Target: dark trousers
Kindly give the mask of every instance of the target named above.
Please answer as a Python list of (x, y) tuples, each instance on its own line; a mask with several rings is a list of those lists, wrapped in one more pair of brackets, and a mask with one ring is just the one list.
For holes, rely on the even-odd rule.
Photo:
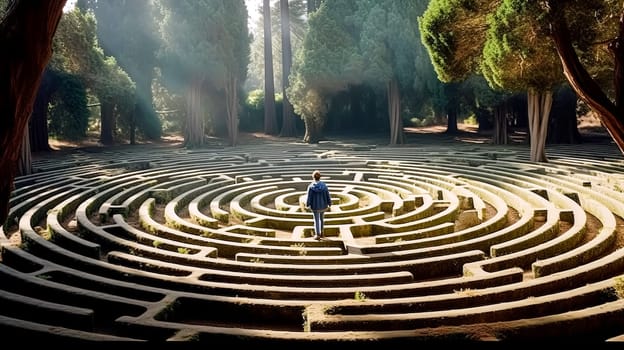
[(314, 221), (314, 225), (315, 235), (318, 236), (322, 236), (323, 231), (324, 219), (324, 210), (314, 210), (313, 213)]

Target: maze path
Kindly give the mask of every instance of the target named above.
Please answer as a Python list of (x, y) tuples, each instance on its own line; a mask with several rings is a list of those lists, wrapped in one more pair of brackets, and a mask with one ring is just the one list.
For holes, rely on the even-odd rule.
[[(15, 335), (37, 334), (42, 337), (105, 340), (222, 340), (271, 344), (280, 341), (340, 343), (481, 340), (574, 339), (606, 341), (624, 334), (624, 306), (613, 288), (624, 271), (624, 178), (622, 157), (612, 145), (591, 145), (592, 149), (564, 146), (548, 147), (550, 163), (531, 163), (525, 146), (462, 145), (421, 145), (397, 148), (335, 143), (315, 145), (277, 143), (229, 148), (195, 150), (160, 148), (93, 153), (76, 152), (61, 159), (36, 161), (37, 173), (17, 179), (8, 220), (0, 232), (2, 259), (0, 266), (0, 329)], [(333, 208), (326, 215), (326, 240), (312, 240), (312, 216), (301, 206), (312, 169), (321, 169), (332, 194)]]

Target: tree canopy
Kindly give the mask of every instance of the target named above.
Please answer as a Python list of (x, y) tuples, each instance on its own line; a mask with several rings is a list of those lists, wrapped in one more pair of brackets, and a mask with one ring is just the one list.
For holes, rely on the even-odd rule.
[(419, 38), (416, 18), (424, 9), (424, 4), (412, 1), (326, 0), (310, 15), (308, 31), (301, 50), (297, 53), (290, 81), (291, 87), (288, 92), (296, 112), (300, 114), (306, 122), (306, 141), (313, 142), (319, 138), (318, 134), (324, 123), (329, 96), (357, 85), (365, 84), (386, 92), (391, 144), (402, 143), (402, 119), (400, 106), (401, 90), (412, 87), (415, 79), (416, 62), (418, 53)]
[[(624, 78), (618, 78), (618, 68), (624, 60), (624, 50), (612, 50), (623, 45), (624, 23), (621, 19), (624, 12), (624, 5), (622, 0), (587, 1), (472, 0), (432, 0), (426, 12), (419, 20), (423, 42), (427, 47), (439, 78), (443, 81), (455, 81), (464, 79), (470, 74), (482, 74), (493, 88), (508, 90), (528, 89), (529, 95), (551, 90), (565, 77), (578, 95), (598, 113), (622, 151), (624, 144), (624, 120), (617, 94), (612, 99), (608, 96), (611, 84), (604, 84), (603, 76), (612, 76), (616, 86), (621, 86)], [(537, 144), (532, 144), (532, 160), (545, 161), (542, 140), (545, 136), (545, 126), (531, 133), (532, 141), (539, 139)], [(532, 125), (546, 125), (549, 108), (548, 95), (543, 95), (547, 98), (530, 110), (542, 115)], [(609, 47), (612, 55), (605, 55)]]

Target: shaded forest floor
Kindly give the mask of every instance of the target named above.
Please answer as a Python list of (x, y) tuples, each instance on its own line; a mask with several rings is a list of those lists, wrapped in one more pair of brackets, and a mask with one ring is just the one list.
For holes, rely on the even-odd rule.
[[(421, 144), (439, 144), (466, 143), (487, 144), (491, 142), (493, 130), (479, 131), (477, 125), (458, 124), (458, 132), (451, 134), (446, 132), (446, 125), (439, 125), (424, 127), (405, 127), (405, 147)], [(48, 157), (56, 153), (63, 154), (79, 148), (116, 147), (130, 146), (127, 142), (123, 141), (111, 146), (104, 146), (99, 142), (97, 134), (92, 134), (78, 142), (70, 142), (50, 139), (49, 144), (54, 152), (37, 152), (33, 154), (33, 158), (42, 157)], [(588, 144), (595, 143), (604, 144), (613, 142), (609, 134), (601, 125), (597, 118), (587, 116), (579, 119), (578, 127), (583, 143)], [(389, 135), (384, 134), (340, 134), (335, 133), (326, 135), (323, 141), (337, 141), (362, 144), (372, 144), (380, 146), (388, 145)], [(259, 132), (241, 132), (239, 136), (238, 145), (259, 144), (269, 142), (299, 143), (303, 140), (303, 130), (300, 135), (293, 137), (282, 137), (269, 135)], [(159, 141), (151, 141), (139, 140), (136, 145), (151, 145), (161, 147), (178, 147), (183, 145), (183, 137), (178, 134), (164, 134)], [(528, 144), (528, 130), (524, 128), (509, 128), (510, 144)], [(207, 137), (207, 145), (228, 145), (228, 140), (217, 137)]]

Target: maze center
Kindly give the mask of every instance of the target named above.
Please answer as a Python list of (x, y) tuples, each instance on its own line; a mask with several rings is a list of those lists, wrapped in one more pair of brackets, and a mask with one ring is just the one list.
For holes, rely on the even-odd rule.
[[(547, 147), (548, 163), (530, 163), (527, 145), (506, 146), (459, 144), (393, 147), (326, 142), (316, 145), (280, 143), (194, 150), (166, 147), (76, 152), (34, 162), (35, 174), (16, 178), (7, 224), (1, 229), (0, 296), (0, 329), (5, 334), (37, 336), (50, 339), (123, 340), (194, 340), (221, 339), (240, 342), (374, 342), (563, 339), (619, 340), (624, 331), (624, 304), (616, 290), (624, 268), (624, 160), (614, 145), (556, 145)], [(324, 240), (313, 240), (313, 218), (304, 205), (307, 186), (315, 169), (320, 170), (332, 196), (332, 209), (325, 213)]]

